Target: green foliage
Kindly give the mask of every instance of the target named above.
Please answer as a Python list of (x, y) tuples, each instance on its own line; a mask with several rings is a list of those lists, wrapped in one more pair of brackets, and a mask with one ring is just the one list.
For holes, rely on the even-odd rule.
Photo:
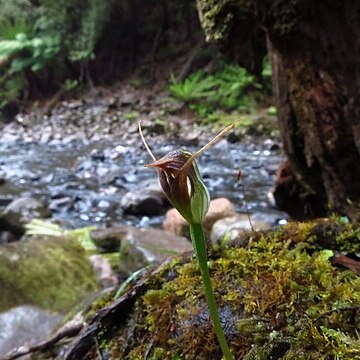
[(31, 25), (24, 19), (16, 19), (16, 22), (12, 23), (9, 21), (5, 20), (1, 23), (0, 24), (0, 40), (12, 40), (16, 39), (17, 35), (20, 34), (28, 34), (26, 35), (32, 34), (33, 30)]
[(254, 76), (250, 75), (245, 69), (235, 65), (226, 65), (220, 70), (212, 74), (205, 74), (204, 71), (200, 70), (192, 74), (182, 82), (177, 82), (173, 77), (169, 87), (170, 93), (175, 97), (183, 101), (202, 118), (218, 118), (212, 115), (219, 110), (227, 111), (249, 109), (252, 105), (253, 99), (250, 94), (255, 90), (266, 90), (271, 74), (270, 68), (265, 62), (264, 73), (264, 85), (257, 82)]
[(0, 109), (6, 105), (6, 104), (12, 100), (17, 98), (23, 88), (25, 84), (25, 80), (23, 76), (20, 74), (15, 75), (17, 76), (12, 76), (11, 78), (1, 81), (1, 78), (0, 81)]
[(94, 227), (87, 227), (76, 229), (70, 230), (66, 230), (62, 229), (59, 225), (51, 223), (50, 222), (38, 219), (33, 219), (30, 223), (26, 225), (26, 235), (41, 236), (52, 236), (56, 237), (63, 236), (67, 236), (76, 239), (81, 246), (86, 250), (91, 251), (96, 250), (96, 246), (91, 239), (90, 232), (96, 228)]
[(20, 33), (24, 33), (28, 35), (32, 34), (33, 28), (33, 24), (38, 14), (37, 8), (32, 5), (31, 1), (27, 0), (0, 0), (0, 40), (11, 40), (15, 39), (16, 35)]
[(191, 75), (182, 82), (176, 82), (176, 79), (172, 76), (170, 85), (169, 89), (172, 95), (181, 100), (185, 102), (188, 102), (208, 97), (214, 94), (214, 87), (215, 85), (212, 77), (204, 75), (206, 74), (201, 70)]
[[(110, 0), (105, 1), (87, 0), (62, 0), (58, 1), (42, 0), (36, 3), (26, 0), (0, 0), (0, 7), (2, 11), (0, 15), (0, 93), (1, 97), (0, 108), (21, 95), (21, 91), (26, 85), (28, 77), (27, 71), (35, 73), (46, 66), (53, 71), (59, 73), (59, 68), (51, 64), (62, 62), (66, 58), (72, 61), (84, 61), (92, 57), (98, 40), (106, 23), (108, 12), (112, 3)], [(82, 72), (86, 71), (82, 63)], [(50, 62), (55, 59), (60, 61)]]
[[(48, 37), (28, 39), (27, 35), (19, 32), (14, 40), (6, 40), (0, 41), (0, 58), (10, 58), (12, 55), (14, 58), (11, 62), (8, 72), (11, 74), (17, 73), (29, 68), (33, 71), (36, 71), (40, 69), (59, 52), (59, 45), (57, 39)], [(14, 56), (14, 55), (19, 54), (19, 56)]]
[(251, 85), (254, 88), (260, 88), (261, 86), (256, 82), (254, 77), (248, 73), (245, 69), (240, 67), (236, 65), (231, 65), (225, 67), (223, 71), (220, 72), (214, 76), (215, 81), (217, 84), (217, 88), (216, 97), (211, 100), (214, 104), (214, 105), (218, 105), (226, 110), (232, 110), (237, 108), (243, 105), (246, 100), (244, 100), (244, 96)]
[(70, 91), (78, 87), (79, 86), (79, 82), (78, 80), (70, 79), (66, 79), (62, 85), (61, 86), (64, 91)]
[(106, 22), (108, 12), (110, 8), (111, 1), (81, 0), (73, 0), (69, 1), (65, 0), (54, 1), (50, 0), (41, 0), (42, 15), (37, 19), (36, 28), (38, 33), (48, 35), (56, 35), (60, 37), (61, 41), (61, 55), (67, 57), (72, 61), (77, 61), (90, 58), (94, 52), (97, 40), (101, 36), (103, 28)]
[(123, 295), (128, 285), (137, 280), (150, 266), (146, 266), (130, 274), (127, 279), (123, 282), (116, 292), (115, 297), (114, 295), (114, 300), (118, 299), (119, 297)]
[(50, 38), (42, 39), (35, 36), (33, 24), (39, 14), (38, 8), (32, 5), (31, 1), (23, 0), (17, 0), (13, 1), (7, 0), (0, 0), (0, 6), (1, 10), (0, 17), (0, 61), (1, 65), (0, 70), (0, 108), (4, 106), (9, 102), (17, 98), (26, 87), (26, 77), (23, 71), (30, 68), (35, 71), (41, 68), (56, 52), (53, 46), (53, 39)]

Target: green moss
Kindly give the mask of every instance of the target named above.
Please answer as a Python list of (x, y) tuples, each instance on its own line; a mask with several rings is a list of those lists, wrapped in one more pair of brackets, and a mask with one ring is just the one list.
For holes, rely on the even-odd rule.
[(315, 248), (325, 248), (339, 251), (345, 254), (356, 254), (360, 252), (360, 227), (357, 223), (343, 222), (340, 219), (335, 217), (330, 219), (325, 219), (300, 223), (296, 222), (287, 224), (281, 232), (280, 235), (283, 239), (288, 238), (294, 243), (305, 242)]
[(249, 31), (248, 27), (249, 23), (253, 21), (260, 15), (260, 19), (255, 21), (257, 22), (266, 20), (266, 24), (272, 35), (279, 36), (285, 36), (296, 29), (305, 15), (308, 4), (306, 0), (278, 0), (266, 1), (244, 0), (239, 1), (231, 0), (198, 0), (197, 4), (200, 16), (201, 25), (206, 35), (207, 41), (222, 43), (226, 42), (232, 32), (244, 32)]
[(107, 291), (104, 292), (94, 301), (92, 303), (86, 310), (84, 313), (84, 317), (86, 320), (90, 320), (99, 310), (111, 304), (114, 300), (115, 295), (117, 290), (112, 288)]
[(250, 17), (254, 10), (254, 0), (243, 0), (240, 2), (233, 0), (198, 0), (197, 4), (199, 12), (201, 25), (206, 35), (207, 41), (212, 42), (219, 42), (227, 40), (227, 39), (236, 19), (238, 21), (237, 17), (243, 18)]
[[(249, 243), (244, 247), (235, 245), (214, 251), (210, 265), (212, 278), (220, 313), (228, 340), (237, 359), (266, 359), (271, 358), (294, 359), (351, 359), (360, 358), (359, 334), (360, 328), (360, 278), (353, 272), (333, 267), (326, 250), (319, 249), (319, 232), (313, 230), (320, 224), (314, 223), (293, 223), (282, 229), (269, 234), (253, 234)], [(221, 354), (211, 324), (200, 277), (196, 262), (192, 260), (184, 263), (178, 259), (163, 268), (160, 275), (153, 279), (150, 289), (137, 300), (134, 311), (122, 325), (113, 333), (109, 344), (110, 358), (135, 359), (172, 359), (175, 354), (182, 359), (221, 359)], [(356, 226), (349, 224), (335, 224), (347, 229), (347, 239), (352, 239)], [(321, 227), (329, 223), (323, 220)]]
[(344, 253), (356, 254), (360, 254), (360, 227), (353, 228), (355, 227), (349, 223), (342, 225), (342, 228), (340, 232), (336, 233), (335, 238), (336, 247)]
[(83, 249), (75, 240), (67, 238), (43, 238), (13, 243), (2, 247), (0, 253), (0, 287), (1, 291), (0, 304), (0, 310), (24, 303), (33, 304), (56, 311), (68, 309), (86, 296), (90, 291), (94, 291), (97, 287), (97, 282), (92, 271), (91, 266)]
[(272, 31), (276, 36), (286, 35), (295, 30), (300, 21), (303, 16), (302, 7), (301, 5), (306, 2), (303, 0), (275, 0), (277, 1), (272, 1), (270, 7), (269, 5), (268, 14), (269, 18), (272, 18)]

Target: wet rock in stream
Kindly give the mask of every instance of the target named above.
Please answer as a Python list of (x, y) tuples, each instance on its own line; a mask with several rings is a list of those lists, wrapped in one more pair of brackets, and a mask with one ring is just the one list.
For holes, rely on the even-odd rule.
[[(79, 141), (64, 145), (18, 144), (16, 148), (9, 145), (0, 146), (0, 169), (5, 173), (7, 181), (0, 189), (0, 195), (28, 196), (47, 201), (55, 219), (63, 222), (66, 227), (78, 227), (92, 225), (130, 224), (143, 226), (148, 224), (160, 226), (162, 222), (162, 216), (168, 208), (168, 204), (159, 187), (155, 173), (143, 167), (150, 159), (139, 143), (134, 142), (137, 133), (128, 141), (121, 143), (108, 140), (91, 143)], [(245, 210), (242, 191), (236, 180), (238, 169), (241, 168), (250, 211), (272, 211), (267, 198), (275, 177), (274, 171), (268, 171), (281, 161), (278, 152), (272, 152), (254, 144), (246, 146), (233, 145), (223, 141), (199, 158), (199, 166), (212, 197), (227, 197), (235, 206), (237, 212)], [(155, 154), (159, 157), (182, 145), (172, 142), (158, 144), (155, 138), (151, 146), (156, 148)], [(197, 148), (188, 148), (191, 152)]]
[(100, 250), (107, 252), (119, 251), (118, 268), (121, 274), (129, 274), (151, 263), (159, 263), (171, 256), (185, 252), (193, 251), (191, 243), (187, 238), (170, 233), (170, 232), (152, 228), (137, 228), (130, 226), (118, 226), (110, 228), (93, 230), (91, 233), (91, 239)]
[(14, 200), (6, 206), (4, 210), (0, 212), (0, 232), (7, 231), (13, 234), (15, 238), (19, 238), (25, 231), (25, 225), (29, 223), (33, 219), (42, 219), (51, 217), (51, 212), (46, 205), (39, 201), (33, 198), (27, 197), (23, 197)]
[(1, 331), (0, 340), (0, 359), (12, 350), (17, 348), (36, 344), (47, 339), (49, 335), (60, 322), (63, 316), (49, 312), (38, 307), (29, 305), (22, 305), (10, 309), (1, 313), (0, 314), (0, 327)]
[(155, 216), (164, 214), (170, 205), (156, 178), (152, 181), (145, 181), (137, 185), (136, 189), (130, 191), (125, 194), (122, 198), (120, 204), (124, 211), (129, 214), (136, 215)]
[(211, 242), (215, 243), (219, 243), (225, 237), (227, 241), (233, 240), (244, 237), (253, 231), (268, 230), (277, 226), (278, 225), (279, 217), (275, 215), (264, 214), (258, 213), (253, 214), (236, 214), (230, 217), (225, 217), (215, 222), (211, 230), (210, 237)]

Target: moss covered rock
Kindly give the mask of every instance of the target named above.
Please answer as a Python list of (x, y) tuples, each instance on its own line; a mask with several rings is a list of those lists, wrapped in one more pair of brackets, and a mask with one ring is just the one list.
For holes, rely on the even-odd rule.
[(68, 309), (82, 299), (90, 292), (97, 288), (97, 282), (86, 254), (82, 247), (74, 239), (63, 237), (53, 238), (32, 239), (11, 243), (0, 247), (0, 287), (1, 291), (0, 302), (0, 311), (4, 310), (16, 305), (25, 304), (39, 305), (40, 307), (56, 311)]
[[(347, 243), (354, 243), (345, 251), (350, 251), (360, 239), (359, 227), (351, 224), (343, 224), (332, 221), (322, 221), (310, 223), (293, 223), (272, 233), (257, 233), (211, 251), (210, 270), (222, 324), (235, 359), (360, 359), (360, 277), (355, 272), (334, 266), (331, 261), (335, 251)], [(212, 327), (197, 264), (192, 257), (181, 257), (171, 261), (141, 279), (116, 301), (111, 293), (94, 304), (90, 311), (94, 316), (88, 321), (88, 325), (69, 347), (65, 359), (95, 358), (92, 354), (100, 352), (110, 359), (221, 359), (222, 355)]]

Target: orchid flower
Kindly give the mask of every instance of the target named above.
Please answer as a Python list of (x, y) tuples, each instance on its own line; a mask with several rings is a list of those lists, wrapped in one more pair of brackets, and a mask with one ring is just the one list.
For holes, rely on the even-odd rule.
[(165, 194), (170, 202), (178, 211), (190, 225), (190, 234), (198, 261), (210, 313), (213, 323), (215, 332), (224, 356), (226, 360), (233, 360), (233, 356), (227, 343), (221, 324), (217, 308), (214, 292), (212, 287), (208, 264), (206, 245), (204, 234), (202, 227), (202, 222), (208, 210), (210, 202), (210, 196), (200, 174), (196, 160), (199, 155), (218, 141), (238, 123), (234, 123), (227, 127), (208, 143), (194, 154), (184, 150), (179, 150), (171, 151), (159, 160), (152, 153), (145, 140), (139, 122), (139, 131), (143, 142), (147, 150), (154, 162), (145, 166), (149, 168), (156, 168), (158, 173), (160, 184)]
[(223, 135), (228, 132), (234, 127), (236, 123), (232, 124), (226, 128), (212, 140), (194, 154), (193, 155), (189, 152), (181, 149), (170, 152), (157, 161), (147, 144), (142, 133), (140, 122), (139, 124), (139, 131), (144, 144), (147, 150), (154, 161), (153, 163), (145, 165), (144, 167), (157, 168), (160, 184), (165, 194), (170, 202), (184, 218), (189, 224), (200, 224), (204, 218), (209, 208), (210, 200), (210, 195), (203, 181), (197, 164), (196, 159), (200, 154), (220, 140)]

